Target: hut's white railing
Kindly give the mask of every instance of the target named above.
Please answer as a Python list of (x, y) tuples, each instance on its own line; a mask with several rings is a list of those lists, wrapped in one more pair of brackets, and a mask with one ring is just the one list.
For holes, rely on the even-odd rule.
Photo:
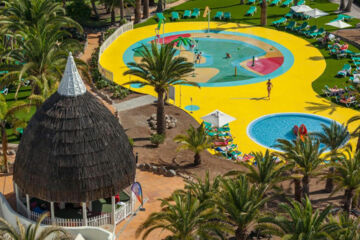
[(17, 211), (22, 215), (26, 217), (27, 217), (27, 211), (26, 207), (20, 199), (17, 199), (16, 201)]
[[(40, 216), (44, 213), (40, 213), (42, 214), (36, 212), (30, 211), (30, 219), (36, 222)], [(50, 218), (48, 217), (46, 217), (42, 222), (42, 224), (49, 225), (53, 224), (52, 223)]]
[(55, 218), (55, 223), (57, 226), (66, 227), (79, 227), (83, 226), (83, 220), (81, 219), (69, 219), (59, 218)]
[(95, 217), (88, 218), (88, 226), (103, 226), (101, 225), (111, 224), (111, 214), (109, 213), (105, 213), (98, 216), (93, 216)]
[(110, 71), (101, 66), (100, 61), (101, 56), (106, 49), (121, 35), (126, 32), (133, 29), (133, 22), (130, 22), (125, 24), (120, 27), (104, 41), (100, 47), (99, 54), (98, 63), (98, 67), (99, 71), (105, 79), (110, 80), (108, 81), (113, 81), (113, 73)]
[(127, 217), (132, 214), (132, 202), (131, 200), (127, 202), (115, 211), (115, 224), (117, 224), (123, 220)]

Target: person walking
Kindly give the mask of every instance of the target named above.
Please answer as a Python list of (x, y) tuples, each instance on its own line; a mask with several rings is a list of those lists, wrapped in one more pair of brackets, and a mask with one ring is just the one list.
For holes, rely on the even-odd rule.
[(266, 82), (268, 94), (268, 98), (270, 101), (270, 96), (273, 85), (271, 82), (271, 79), (268, 79), (267, 84)]

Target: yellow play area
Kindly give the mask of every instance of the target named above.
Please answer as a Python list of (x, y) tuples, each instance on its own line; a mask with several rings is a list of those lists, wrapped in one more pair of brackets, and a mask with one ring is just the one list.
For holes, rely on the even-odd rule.
[[(231, 131), (239, 150), (246, 153), (265, 149), (249, 138), (247, 134), (247, 127), (252, 121), (264, 115), (286, 112), (295, 112), (315, 114), (333, 119), (343, 124), (351, 117), (359, 113), (357, 111), (337, 105), (317, 95), (312, 88), (311, 84), (325, 71), (326, 63), (321, 53), (307, 41), (294, 35), (271, 29), (241, 24), (210, 22), (210, 28), (219, 30), (244, 33), (254, 35), (277, 42), (291, 51), (294, 57), (294, 64), (288, 71), (272, 80), (273, 87), (270, 100), (267, 99), (267, 91), (266, 82), (245, 85), (224, 87), (207, 87), (175, 86), (175, 105), (183, 109), (190, 104), (200, 106), (199, 110), (190, 113), (197, 121), (201, 122), (201, 117), (217, 109), (236, 118), (230, 125)], [(114, 80), (118, 85), (129, 81), (130, 76), (123, 76), (123, 72), (128, 69), (123, 60), (123, 54), (131, 45), (145, 38), (154, 36), (155, 24), (126, 32), (111, 44), (101, 56), (100, 63), (104, 68), (112, 72)], [(172, 32), (196, 30), (207, 30), (208, 22), (180, 22), (178, 23), (166, 23), (165, 33)], [(154, 91), (148, 87), (141, 88), (132, 88), (132, 90), (147, 94), (155, 95)]]

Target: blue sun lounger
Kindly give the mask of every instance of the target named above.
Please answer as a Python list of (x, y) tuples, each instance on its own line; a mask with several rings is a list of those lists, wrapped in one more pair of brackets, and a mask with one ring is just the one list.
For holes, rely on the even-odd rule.
[(301, 33), (306, 36), (307, 36), (317, 31), (317, 27), (318, 26), (314, 25), (309, 28), (311, 29), (306, 30), (302, 30)]
[(253, 16), (256, 11), (256, 7), (255, 6), (251, 6), (247, 12), (246, 12), (245, 16)]
[(162, 12), (158, 12), (160, 13), (156, 13), (156, 14), (158, 21), (166, 20), (166, 19), (163, 14)]
[(349, 64), (345, 64), (343, 67), (337, 74), (338, 77), (345, 77), (349, 75), (351, 75), (351, 65)]
[(272, 0), (270, 4), (270, 6), (274, 6), (279, 4), (281, 1), (282, 0)]
[(183, 16), (183, 18), (190, 18), (191, 16), (191, 11), (189, 10), (185, 10)]
[(309, 34), (306, 36), (313, 38), (321, 36), (325, 34), (325, 32), (324, 28), (321, 28), (319, 29), (315, 32)]
[(297, 4), (297, 6), (304, 5), (306, 3), (305, 0), (300, 0)]
[(288, 0), (284, 1), (281, 5), (283, 7), (287, 7), (294, 1), (292, 0)]
[(286, 23), (287, 22), (287, 18), (283, 17), (277, 20), (272, 22), (271, 25), (275, 25), (273, 26), (278, 27), (282, 24)]
[(193, 18), (197, 18), (200, 14), (200, 9), (198, 8), (194, 8), (192, 13), (191, 16)]
[(221, 20), (223, 17), (223, 12), (222, 11), (218, 11), (215, 16), (214, 19), (217, 20)]
[(2, 90), (0, 90), (0, 94), (2, 94), (6, 96), (8, 93), (8, 88), (6, 87)]
[(174, 21), (181, 19), (180, 18), (178, 12), (174, 11), (172, 12), (171, 13), (171, 20)]
[(352, 19), (352, 17), (347, 15), (341, 14), (340, 13), (337, 17), (337, 18), (334, 19), (330, 22), (338, 21), (339, 20), (348, 21)]
[(294, 21), (290, 21), (289, 23), (285, 28), (285, 30), (293, 30), (295, 28), (296, 24), (296, 22)]
[(257, 1), (255, 0), (248, 0), (247, 4), (249, 4), (250, 5), (255, 3)]
[(303, 22), (301, 25), (293, 29), (298, 32), (302, 31), (307, 28), (308, 28), (308, 23), (307, 22)]
[(229, 12), (225, 12), (224, 15), (224, 20), (228, 21), (229, 20), (231, 19), (231, 13)]

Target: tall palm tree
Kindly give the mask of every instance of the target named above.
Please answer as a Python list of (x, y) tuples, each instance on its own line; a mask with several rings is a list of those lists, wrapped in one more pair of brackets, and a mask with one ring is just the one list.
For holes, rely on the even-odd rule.
[(140, 22), (141, 18), (141, 0), (135, 0), (135, 6), (134, 10), (135, 18), (134, 22), (135, 24)]
[(336, 223), (331, 223), (327, 222), (327, 218), (331, 209), (331, 206), (329, 206), (321, 212), (318, 210), (314, 211), (308, 196), (301, 203), (297, 201), (290, 201), (290, 204), (282, 203), (279, 206), (283, 213), (276, 212), (273, 216), (266, 217), (259, 220), (261, 229), (265, 232), (283, 238), (281, 239), (296, 240), (300, 239), (303, 240), (324, 240), (331, 239), (330, 234), (338, 229)]
[(263, 198), (264, 193), (267, 187), (263, 186), (251, 185), (248, 180), (245, 176), (242, 175), (235, 179), (229, 178), (221, 179), (221, 187), (215, 200), (217, 204), (220, 208), (222, 214), (224, 214), (228, 222), (236, 228), (235, 232), (235, 236), (236, 240), (243, 240), (247, 239), (248, 235), (249, 228), (256, 224), (257, 220), (260, 215), (260, 211), (268, 198)]
[(311, 137), (306, 137), (303, 141), (299, 139), (294, 140), (290, 141), (283, 139), (278, 139), (278, 143), (280, 143), (275, 146), (279, 148), (284, 152), (279, 154), (283, 159), (288, 161), (294, 165), (296, 172), (301, 174), (303, 196), (309, 196), (309, 182), (311, 177), (319, 175), (322, 172), (318, 171), (322, 168), (323, 158), (319, 156), (323, 153), (324, 149), (320, 149), (320, 141)]
[(147, 19), (149, 16), (149, 0), (144, 0), (143, 7), (143, 19)]
[(211, 147), (212, 145), (212, 138), (208, 136), (204, 127), (204, 126), (203, 122), (198, 128), (193, 128), (192, 124), (188, 130), (186, 135), (177, 135), (174, 139), (174, 141), (181, 144), (178, 148), (178, 150), (184, 150), (184, 149), (192, 151), (194, 154), (194, 164), (195, 166), (201, 164), (201, 157), (200, 153), (205, 150)]
[(121, 20), (124, 19), (124, 10), (125, 12), (124, 7), (124, 0), (119, 0), (120, 15), (120, 18)]
[(332, 164), (335, 169), (334, 173), (327, 175), (335, 181), (336, 187), (333, 192), (333, 194), (339, 191), (345, 190), (344, 197), (344, 203), (343, 207), (345, 212), (349, 213), (351, 209), (352, 203), (354, 196), (358, 196), (360, 192), (360, 152), (358, 152), (352, 157), (350, 151), (347, 151), (347, 154), (344, 154), (343, 157), (338, 158), (338, 160)]
[(125, 84), (137, 83), (143, 86), (149, 86), (153, 87), (158, 96), (157, 105), (157, 134), (165, 134), (165, 125), (164, 102), (164, 95), (168, 90), (171, 85), (187, 84), (189, 85), (198, 86), (198, 84), (190, 81), (184, 80), (183, 78), (193, 72), (193, 63), (188, 62), (186, 58), (175, 56), (177, 50), (170, 44), (162, 45), (159, 46), (153, 41), (150, 48), (144, 45), (141, 52), (142, 58), (140, 63), (133, 62), (129, 63), (130, 69), (123, 74), (126, 75), (133, 75), (141, 79), (132, 81)]
[(6, 100), (3, 96), (4, 95), (0, 95), (0, 127), (1, 141), (3, 154), (3, 158), (5, 167), (5, 171), (8, 173), (9, 172), (8, 165), (7, 155), (8, 143), (8, 138), (6, 130), (7, 126), (11, 126), (15, 129), (20, 126), (24, 126), (24, 121), (23, 121), (17, 117), (17, 113), (18, 114), (22, 112), (30, 110), (29, 109), (32, 105), (24, 102), (18, 101), (10, 106), (11, 107), (8, 106)]
[(261, 5), (261, 24), (262, 26), (266, 26), (267, 24), (267, 0), (262, 0)]
[(207, 202), (201, 202), (189, 192), (186, 194), (181, 194), (175, 191), (169, 199), (161, 199), (161, 211), (159, 212), (152, 213), (142, 225), (137, 229), (136, 234), (137, 238), (143, 232), (142, 239), (146, 239), (151, 232), (156, 229), (166, 230), (172, 233), (166, 239), (188, 240), (193, 239), (208, 239), (212, 240), (219, 239), (224, 239), (224, 234), (230, 231), (229, 227), (222, 221), (224, 220), (218, 212), (215, 206), (211, 205)]
[(348, 2), (344, 10), (346, 12), (350, 12), (352, 7), (353, 0), (348, 0)]
[[(322, 132), (316, 132), (311, 134), (315, 136), (320, 140), (320, 142), (323, 144), (327, 147), (330, 151), (329, 157), (331, 162), (333, 162), (337, 159), (339, 149), (345, 146), (345, 143), (349, 140), (350, 136), (350, 135), (346, 126), (337, 124), (335, 121), (331, 121), (333, 122), (328, 126), (324, 124), (320, 125), (322, 126)], [(325, 188), (326, 192), (332, 192), (333, 188), (333, 183), (332, 178), (328, 178), (326, 182), (326, 184)], [(331, 166), (328, 172), (332, 173), (333, 172), (333, 168)], [(345, 147), (351, 147), (350, 143)]]
[(340, 0), (339, 10), (342, 11), (344, 10), (345, 6), (345, 0)]
[[(358, 139), (357, 140), (356, 151), (357, 153), (360, 149), (360, 125), (356, 127), (356, 129), (352, 132), (352, 136), (357, 136)], [(358, 116), (354, 116), (348, 120), (347, 124), (350, 124), (354, 122), (358, 122), (360, 119), (360, 115), (356, 115)]]
[[(4, 233), (8, 235), (12, 240), (44, 240), (49, 238), (49, 236), (53, 236), (52, 239), (57, 240), (69, 240), (73, 239), (70, 234), (63, 229), (59, 227), (54, 226), (50, 226), (41, 231), (39, 229), (41, 223), (49, 214), (45, 213), (38, 219), (35, 225), (33, 224), (29, 225), (25, 230), (25, 225), (24, 227), (17, 218), (17, 225), (18, 231), (12, 226), (4, 219), (0, 217), (0, 233)], [(54, 236), (55, 233), (55, 238)]]
[(99, 16), (96, 5), (95, 0), (90, 0), (92, 8), (94, 12), (96, 19), (99, 19)]

